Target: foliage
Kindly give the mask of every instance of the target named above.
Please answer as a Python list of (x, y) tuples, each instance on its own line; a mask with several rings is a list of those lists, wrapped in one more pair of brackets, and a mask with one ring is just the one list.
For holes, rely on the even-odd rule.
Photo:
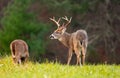
[(87, 11), (89, 7), (89, 3), (88, 5), (89, 1), (90, 0), (61, 0), (63, 1), (59, 0), (43, 0), (41, 1), (45, 4), (47, 4), (48, 8), (54, 12), (54, 11), (60, 14), (61, 13), (65, 14), (66, 13), (72, 14), (75, 13), (83, 13), (87, 12)]
[(0, 44), (1, 54), (8, 53), (9, 51), (9, 45), (12, 40), (17, 39), (21, 39), (25, 40), (28, 44), (30, 48), (30, 52), (31, 52), (33, 56), (38, 55), (45, 52), (44, 49), (45, 51), (45, 46), (47, 42), (45, 42), (44, 36), (48, 31), (49, 26), (46, 24), (41, 23), (43, 22), (38, 22), (36, 18), (36, 15), (32, 12), (29, 10), (30, 4), (34, 1), (30, 0), (14, 0), (14, 2), (9, 4), (4, 10), (4, 16), (1, 21), (2, 27), (2, 29), (0, 31)]
[(7, 57), (1, 59), (0, 62), (0, 74), (1, 78), (119, 78), (120, 76), (119, 71), (120, 73), (120, 65), (86, 65), (81, 67), (79, 66), (74, 66), (62, 65), (58, 63), (46, 63), (48, 62), (40, 64), (38, 63), (27, 62), (26, 64), (22, 65), (16, 65), (12, 63), (12, 59), (11, 58), (7, 56)]

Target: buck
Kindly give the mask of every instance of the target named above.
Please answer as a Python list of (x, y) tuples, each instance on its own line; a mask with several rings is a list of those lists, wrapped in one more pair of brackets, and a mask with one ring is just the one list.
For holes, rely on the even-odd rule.
[(29, 56), (28, 47), (27, 43), (25, 41), (18, 39), (19, 40), (15, 40), (10, 43), (10, 51), (11, 49), (12, 58), (14, 62), (14, 63), (19, 64), (26, 62)]
[[(87, 49), (88, 42), (88, 38), (87, 33), (86, 31), (81, 29), (76, 31), (76, 32), (71, 33), (71, 34), (66, 32), (66, 27), (70, 24), (72, 17), (69, 19), (65, 16), (65, 17), (60, 18), (57, 20), (55, 20), (55, 17), (49, 19), (54, 22), (58, 27), (50, 36), (50, 39), (57, 39), (61, 42), (67, 47), (68, 47), (69, 52), (68, 53), (68, 60), (67, 62), (68, 66), (71, 60), (71, 58), (73, 54), (73, 51), (76, 55), (77, 60), (76, 65), (80, 64), (81, 65), (82, 63), (82, 66), (85, 62), (85, 57)], [(61, 19), (63, 19), (63, 20), (67, 22), (65, 24), (64, 22), (61, 26), (60, 23)]]

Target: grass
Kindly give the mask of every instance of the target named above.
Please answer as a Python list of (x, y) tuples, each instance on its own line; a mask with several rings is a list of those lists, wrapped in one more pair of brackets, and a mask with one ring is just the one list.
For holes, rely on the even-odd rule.
[(17, 65), (13, 64), (12, 59), (11, 57), (7, 56), (5, 57), (0, 59), (0, 78), (119, 78), (120, 76), (120, 65), (92, 65), (78, 66), (74, 66), (62, 65), (58, 63), (48, 63), (48, 62), (40, 64), (40, 63), (27, 62), (26, 64), (22, 65)]

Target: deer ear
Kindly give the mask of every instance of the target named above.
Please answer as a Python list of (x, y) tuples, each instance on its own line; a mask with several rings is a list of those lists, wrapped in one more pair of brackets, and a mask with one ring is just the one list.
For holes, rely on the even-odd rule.
[(64, 29), (63, 27), (62, 34), (66, 31), (66, 26)]

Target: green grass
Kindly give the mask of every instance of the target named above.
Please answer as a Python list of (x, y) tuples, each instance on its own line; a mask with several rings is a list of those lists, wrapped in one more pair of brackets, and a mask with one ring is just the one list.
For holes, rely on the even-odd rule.
[(26, 64), (22, 65), (17, 65), (13, 64), (12, 59), (11, 57), (7, 56), (5, 57), (0, 59), (0, 78), (120, 78), (120, 65), (92, 65), (78, 66), (74, 66), (62, 65), (58, 63), (46, 63), (48, 62), (44, 63), (40, 64), (40, 63), (27, 62)]

